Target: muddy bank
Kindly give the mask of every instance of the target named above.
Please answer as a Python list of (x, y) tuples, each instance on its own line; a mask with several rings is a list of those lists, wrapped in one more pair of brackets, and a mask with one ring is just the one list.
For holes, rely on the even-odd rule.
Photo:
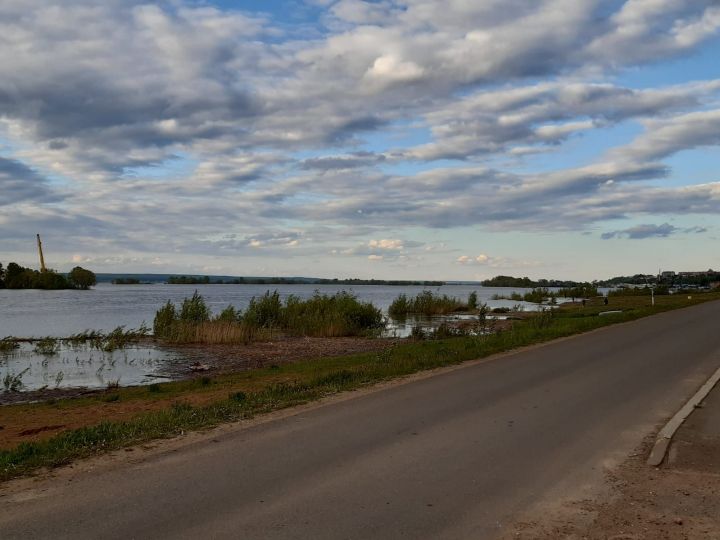
[[(171, 380), (179, 380), (202, 376), (210, 376), (267, 367), (316, 358), (342, 356), (365, 352), (380, 351), (392, 345), (397, 339), (341, 337), (337, 338), (280, 337), (274, 341), (232, 345), (213, 345), (201, 344), (166, 346), (154, 343), (158, 349), (171, 353), (174, 360), (159, 367), (155, 373), (146, 376), (159, 383)], [(0, 392), (0, 405), (46, 401), (54, 399), (75, 398), (106, 392), (108, 386), (92, 388), (85, 387), (45, 388), (15, 392), (5, 391)], [(151, 346), (151, 340), (143, 340), (143, 346)]]
[[(301, 337), (284, 337), (268, 342), (256, 342), (248, 344), (226, 345), (191, 344), (172, 347), (172, 350), (182, 355), (188, 362), (184, 365), (169, 366), (165, 374), (175, 379), (210, 374), (221, 374), (267, 367), (316, 358), (340, 356), (372, 351), (380, 351), (392, 345), (397, 340), (388, 338), (368, 338), (346, 337), (321, 338)], [(198, 364), (209, 369), (194, 371), (193, 366)]]

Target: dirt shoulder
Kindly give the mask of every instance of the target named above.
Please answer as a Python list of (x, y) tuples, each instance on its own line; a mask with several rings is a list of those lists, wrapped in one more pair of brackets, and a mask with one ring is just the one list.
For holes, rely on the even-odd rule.
[(547, 516), (540, 520), (518, 524), (507, 538), (530, 539), (655, 540), (703, 540), (720, 538), (720, 384), (692, 414), (675, 435), (665, 462), (658, 468), (647, 466), (646, 461), (654, 442), (654, 435), (647, 438), (641, 447), (619, 467), (608, 476), (609, 491), (602, 501), (577, 501), (568, 506), (558, 516)]

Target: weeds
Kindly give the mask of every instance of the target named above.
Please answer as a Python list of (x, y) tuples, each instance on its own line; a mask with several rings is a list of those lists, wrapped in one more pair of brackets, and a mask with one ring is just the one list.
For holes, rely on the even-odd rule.
[(63, 343), (72, 347), (78, 347), (89, 344), (93, 348), (106, 352), (111, 352), (117, 349), (125, 348), (128, 344), (136, 342), (149, 335), (149, 327), (143, 322), (139, 328), (126, 330), (124, 326), (119, 326), (107, 334), (97, 331), (86, 330), (81, 333), (75, 334), (61, 340)]
[(12, 337), (8, 336), (0, 340), (0, 353), (4, 354), (8, 354), (14, 351), (20, 347), (20, 345), (16, 339)]
[(405, 318), (410, 314), (422, 314), (427, 316), (436, 315), (447, 314), (460, 311), (467, 311), (471, 309), (468, 305), (456, 298), (445, 295), (435, 294), (432, 291), (426, 290), (418, 294), (413, 298), (409, 298), (404, 294), (399, 295), (391, 304), (388, 311), (390, 316), (395, 319), (401, 320)]
[(311, 298), (304, 300), (290, 295), (283, 304), (277, 291), (272, 293), (268, 290), (262, 297), (252, 299), (244, 314), (229, 305), (212, 321), (201, 296), (194, 294), (193, 298), (185, 300), (179, 314), (170, 302), (157, 312), (154, 324), (155, 335), (173, 343), (243, 343), (271, 339), (275, 330), (294, 335), (321, 337), (354, 336), (379, 331), (384, 325), (382, 313), (370, 303), (361, 302), (353, 295), (343, 291), (330, 296), (316, 292)]
[(119, 326), (105, 336), (101, 337), (96, 343), (96, 348), (107, 352), (111, 352), (117, 349), (121, 349), (125, 347), (130, 343), (136, 342), (142, 338), (146, 337), (149, 333), (149, 329), (143, 322), (138, 329), (125, 331), (125, 326)]
[(54, 355), (58, 353), (60, 346), (60, 342), (56, 339), (51, 337), (47, 337), (40, 340), (35, 344), (34, 351), (35, 353), (48, 356)]
[(24, 386), (22, 378), (25, 374), (30, 368), (29, 367), (17, 374), (13, 374), (7, 373), (3, 378), (3, 386), (6, 391), (13, 392), (17, 392), (21, 390)]

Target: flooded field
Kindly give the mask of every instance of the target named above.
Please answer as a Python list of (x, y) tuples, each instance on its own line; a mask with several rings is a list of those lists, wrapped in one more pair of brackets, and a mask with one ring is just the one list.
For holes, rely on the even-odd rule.
[(165, 379), (172, 370), (173, 366), (183, 362), (181, 355), (149, 346), (138, 346), (134, 345), (108, 352), (85, 346), (73, 346), (58, 342), (54, 351), (36, 351), (37, 343), (22, 342), (17, 349), (0, 353), (0, 392), (13, 391), (18, 392), (45, 389), (85, 387), (89, 389), (148, 384)]
[(129, 329), (137, 328), (144, 322), (151, 327), (156, 311), (168, 300), (178, 304), (196, 290), (201, 294), (213, 312), (217, 313), (230, 304), (239, 309), (245, 309), (252, 298), (261, 296), (268, 290), (278, 290), (281, 299), (293, 294), (302, 299), (310, 298), (316, 291), (325, 294), (333, 294), (343, 290), (352, 292), (362, 301), (371, 302), (386, 313), (389, 305), (400, 294), (414, 296), (425, 290), (466, 300), (471, 292), (476, 291), (479, 302), (488, 304), (490, 308), (521, 305), (526, 311), (536, 309), (535, 304), (505, 300), (493, 300), (494, 295), (508, 296), (514, 292), (522, 294), (530, 289), (520, 288), (490, 288), (474, 285), (447, 285), (440, 287), (363, 285), (358, 286), (322, 285), (173, 285), (162, 284), (142, 285), (116, 285), (101, 283), (89, 291), (66, 290), (61, 291), (17, 290), (0, 289), (0, 337), (11, 336), (28, 338), (49, 336), (63, 337), (89, 330), (108, 332), (121, 325)]
[[(169, 300), (177, 304), (197, 290), (215, 314), (230, 304), (244, 310), (253, 297), (277, 289), (282, 299), (292, 295), (307, 299), (317, 291), (329, 295), (346, 289), (363, 301), (371, 302), (387, 314), (388, 305), (400, 294), (412, 296), (429, 289), (436, 293), (464, 299), (475, 290), (480, 303), (486, 303), (490, 309), (538, 310), (539, 306), (531, 303), (496, 299), (497, 295), (505, 296), (515, 292), (523, 294), (527, 289), (517, 288), (487, 288), (469, 285), (455, 285), (427, 288), (416, 286), (387, 286), (279, 285), (275, 287), (264, 285), (121, 285), (99, 284), (95, 289), (84, 291), (0, 290), (0, 340), (7, 336), (33, 340), (19, 342), (19, 348), (0, 351), (0, 393), (77, 388), (97, 389), (118, 386), (143, 385), (177, 375), (188, 361), (178, 353), (159, 348), (150, 341), (136, 343), (111, 351), (85, 344), (74, 344), (62, 339), (88, 330), (107, 333), (120, 326), (133, 330), (145, 324), (151, 326), (156, 310)], [(404, 320), (388, 319), (382, 337), (404, 338), (410, 336), (417, 327), (427, 334), (444, 323), (457, 327), (464, 325), (472, 332), (478, 320), (476, 315), (453, 314), (433, 317), (411, 316)], [(37, 340), (42, 336), (53, 345), (44, 349)], [(502, 313), (490, 313), (488, 319), (505, 319)]]

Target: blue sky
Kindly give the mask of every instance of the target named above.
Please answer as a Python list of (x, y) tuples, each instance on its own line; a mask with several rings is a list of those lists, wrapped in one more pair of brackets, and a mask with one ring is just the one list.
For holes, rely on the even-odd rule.
[(720, 227), (720, 7), (715, 0), (489, 0), (473, 2), (462, 0), (277, 0), (253, 2), (171, 0), (166, 2), (9, 0), (0, 5), (0, 260), (35, 265), (33, 234), (42, 233), (49, 263), (62, 271), (79, 264), (100, 272), (152, 272), (478, 280), (500, 274), (591, 280), (663, 269), (688, 270), (720, 267), (716, 248)]

